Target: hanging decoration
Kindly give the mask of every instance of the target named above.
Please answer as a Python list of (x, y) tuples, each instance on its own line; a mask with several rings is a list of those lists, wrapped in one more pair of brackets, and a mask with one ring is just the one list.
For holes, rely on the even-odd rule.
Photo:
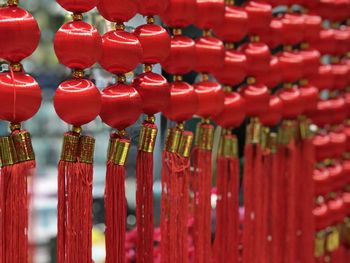
[(21, 61), (32, 54), (38, 46), (40, 35), (40, 30), (36, 21), (30, 13), (18, 6), (19, 2), (14, 0), (9, 0), (5, 6), (0, 8), (0, 58), (6, 60), (9, 65), (9, 72), (0, 73), (0, 95), (1, 99), (0, 114), (0, 119), (9, 122), (10, 134), (0, 138), (0, 160), (1, 164), (0, 179), (0, 262), (9, 263), (31, 262), (28, 240), (28, 223), (30, 198), (28, 182), (33, 179), (33, 170), (36, 164), (34, 151), (32, 145), (30, 133), (21, 127), (23, 122), (33, 117), (39, 109), (41, 104), (41, 91), (37, 81), (24, 71)]
[(125, 165), (129, 149), (131, 142), (127, 135), (125, 129), (136, 122), (142, 112), (141, 98), (135, 88), (127, 84), (125, 74), (131, 71), (141, 62), (142, 56), (142, 47), (137, 37), (132, 33), (126, 32), (124, 23), (136, 15), (137, 8), (136, 3), (132, 1), (119, 1), (101, 0), (97, 7), (99, 11), (107, 20), (115, 23), (115, 29), (104, 34), (102, 38), (102, 55), (99, 61), (102, 67), (116, 76), (117, 83), (104, 89), (102, 93), (102, 106), (100, 116), (103, 121), (109, 126), (116, 130), (111, 135), (108, 149), (105, 196), (106, 240), (106, 263), (125, 263), (126, 214), (125, 179), (126, 170)]
[(135, 34), (138, 38), (143, 49), (143, 57), (141, 61), (144, 65), (144, 73), (136, 77), (133, 82), (133, 85), (140, 95), (142, 100), (142, 110), (147, 116), (141, 127), (138, 149), (136, 173), (137, 186), (136, 195), (136, 218), (138, 235), (137, 238), (137, 262), (142, 263), (153, 262), (153, 234), (154, 230), (153, 185), (153, 154), (157, 133), (157, 127), (155, 123), (155, 114), (163, 111), (168, 104), (170, 97), (170, 89), (169, 85), (164, 77), (156, 73), (152, 72), (153, 65), (164, 61), (168, 56), (170, 49), (170, 36), (163, 27), (156, 25), (154, 16), (163, 13), (168, 5), (168, 1), (144, 0), (137, 0), (139, 13), (147, 17), (147, 24), (139, 26), (135, 30)]
[[(68, 11), (73, 12), (73, 21), (64, 24), (55, 35), (54, 48), (60, 63), (72, 69), (73, 78), (63, 82), (57, 89), (54, 98), (54, 106), (57, 114), (66, 123), (72, 125), (72, 129), (64, 135), (61, 157), (58, 167), (58, 225), (57, 248), (57, 262), (61, 263), (66, 262), (91, 262), (92, 258), (92, 193), (94, 138), (82, 134), (82, 126), (92, 121), (99, 115), (101, 107), (101, 96), (99, 91), (91, 81), (84, 78), (84, 70), (97, 62), (101, 54), (101, 37), (93, 26), (83, 21), (83, 14), (96, 6), (97, 1), (90, 1), (82, 0), (76, 1), (58, 0), (59, 4)], [(79, 105), (79, 110), (72, 108), (72, 105)]]

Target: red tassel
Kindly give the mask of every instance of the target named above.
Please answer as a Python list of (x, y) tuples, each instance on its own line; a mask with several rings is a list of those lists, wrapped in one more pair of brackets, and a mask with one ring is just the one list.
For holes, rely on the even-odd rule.
[(195, 259), (195, 263), (210, 262), (211, 260), (211, 194), (212, 172), (212, 160), (211, 158), (213, 138), (213, 133), (214, 129), (212, 125), (208, 124), (207, 122), (203, 122), (197, 132), (199, 132), (197, 139), (198, 146), (193, 155), (194, 159), (193, 161), (194, 171), (193, 177), (194, 182), (193, 186), (195, 202), (194, 211), (194, 231)]
[(220, 151), (217, 161), (217, 193), (216, 216), (216, 226), (214, 247), (213, 254), (213, 261), (217, 263), (226, 262), (236, 262), (238, 259), (238, 223), (239, 219), (238, 204), (239, 170), (239, 160), (237, 156), (237, 139), (231, 135), (222, 136)]
[(92, 228), (92, 187), (93, 167), (92, 163), (94, 144), (93, 138), (71, 133), (66, 133), (64, 140), (63, 149), (58, 169), (58, 226), (57, 257), (59, 263), (71, 263), (82, 262), (90, 263), (92, 258), (91, 250), (92, 248), (92, 238), (91, 234)]
[(146, 263), (153, 262), (153, 238), (154, 224), (153, 220), (154, 216), (153, 199), (153, 153), (154, 145), (157, 133), (157, 129), (153, 119), (147, 119), (141, 129), (138, 154), (137, 158), (136, 177), (137, 182), (136, 199), (136, 216), (138, 237), (137, 242), (137, 263)]
[(130, 144), (130, 140), (125, 138), (119, 138), (112, 135), (110, 142), (107, 166), (105, 196), (105, 208), (106, 228), (105, 232), (106, 238), (106, 263), (125, 263), (125, 249), (126, 227), (126, 208), (127, 210), (125, 191), (125, 163)]

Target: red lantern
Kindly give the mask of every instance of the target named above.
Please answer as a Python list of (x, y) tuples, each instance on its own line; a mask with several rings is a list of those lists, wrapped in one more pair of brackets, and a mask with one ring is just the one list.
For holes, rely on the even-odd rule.
[(259, 35), (268, 29), (272, 18), (272, 8), (270, 5), (263, 2), (257, 1), (248, 1), (246, 5), (244, 6), (246, 11), (248, 15), (248, 28), (250, 35)]
[(262, 72), (265, 72), (267, 68), (269, 68), (271, 58), (271, 54), (269, 48), (266, 44), (262, 43), (257, 43), (253, 42), (247, 44), (242, 47), (242, 51), (245, 53), (247, 60), (247, 64), (248, 74), (249, 76), (253, 76), (257, 75)]
[(168, 5), (167, 9), (161, 15), (162, 20), (169, 26), (175, 28), (181, 28), (191, 25), (189, 24), (193, 24), (196, 16), (196, 0), (171, 0)]
[(98, 4), (99, 0), (73, 0), (75, 1), (69, 0), (57, 0), (57, 3), (61, 5), (62, 7), (68, 11), (75, 13), (84, 13), (89, 11), (94, 8)]
[(97, 6), (97, 8), (100, 14), (106, 19), (112, 22), (121, 23), (125, 22), (129, 20), (135, 16), (137, 12), (137, 4), (135, 0), (100, 0)]
[(263, 125), (266, 126), (270, 127), (275, 125), (279, 122), (281, 121), (282, 117), (283, 109), (283, 105), (282, 101), (278, 96), (274, 95), (273, 95), (270, 97), (269, 106), (265, 114), (263, 114), (260, 116), (260, 120)]
[(196, 60), (195, 69), (197, 72), (210, 73), (215, 71), (222, 67), (224, 59), (224, 55), (225, 55), (223, 42), (216, 38), (210, 37), (202, 37), (196, 40)]
[(269, 104), (269, 93), (268, 89), (265, 85), (261, 84), (252, 84), (254, 85), (249, 85), (245, 86), (240, 89), (240, 93), (245, 100), (246, 104), (246, 112), (249, 117), (255, 117), (263, 115), (268, 110)]
[(278, 96), (280, 97), (282, 101), (284, 106), (283, 109), (283, 118), (289, 120), (293, 120), (297, 118), (302, 112), (302, 106), (303, 108), (300, 92), (297, 88), (293, 87), (284, 88), (278, 92)]
[(139, 13), (145, 16), (153, 16), (158, 14), (162, 14), (166, 9), (168, 5), (169, 1), (167, 0), (161, 0), (163, 1), (155, 0), (136, 0), (138, 7), (138, 9)]
[(202, 29), (211, 29), (221, 24), (224, 18), (225, 10), (225, 4), (224, 0), (197, 0), (197, 4), (196, 11), (198, 15), (196, 17), (195, 25)]

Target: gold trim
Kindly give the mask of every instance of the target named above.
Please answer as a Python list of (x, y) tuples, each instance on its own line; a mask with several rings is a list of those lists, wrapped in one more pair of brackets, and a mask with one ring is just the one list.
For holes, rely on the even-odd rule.
[(325, 232), (324, 230), (317, 232), (315, 239), (315, 247), (314, 254), (315, 258), (319, 258), (321, 257), (325, 254), (326, 236)]
[(84, 70), (80, 69), (73, 69), (73, 71), (72, 76), (77, 79), (82, 79), (84, 76)]
[(262, 126), (261, 129), (260, 142), (262, 149), (265, 149), (269, 148), (268, 142), (269, 144), (269, 138), (270, 128), (265, 126)]
[(61, 158), (59, 158), (63, 161), (70, 162), (76, 162), (78, 154), (79, 140), (79, 136), (71, 134), (72, 133), (67, 133), (64, 135), (63, 142), (61, 156)]
[(183, 81), (183, 76), (181, 75), (175, 75), (174, 74), (173, 79), (174, 82), (179, 81)]
[(94, 152), (95, 144), (95, 140), (93, 137), (87, 136), (80, 136), (79, 142), (78, 153), (79, 162), (83, 163), (92, 164), (93, 162)]
[(251, 118), (250, 122), (247, 127), (246, 134), (246, 143), (255, 144), (259, 144), (260, 142), (261, 136), (261, 132), (262, 126), (258, 118)]
[(189, 131), (184, 131), (182, 134), (179, 144), (178, 150), (178, 154), (183, 157), (187, 158), (190, 157), (193, 140), (193, 133)]
[(182, 34), (182, 29), (180, 28), (175, 28), (171, 31), (173, 31), (173, 35), (176, 36), (181, 36)]
[(256, 84), (256, 78), (254, 77), (248, 77), (247, 79), (247, 83), (248, 85), (252, 85)]
[(152, 72), (153, 68), (154, 67), (150, 64), (144, 64), (144, 71), (145, 73), (150, 72)]
[(117, 165), (124, 166), (126, 162), (130, 146), (130, 141), (129, 141), (125, 139), (115, 138), (111, 138), (110, 140), (108, 160), (112, 162)]
[(7, 136), (5, 137), (0, 137), (0, 155), (1, 167), (12, 165), (18, 162), (14, 144), (11, 136)]
[(339, 248), (340, 240), (340, 234), (338, 228), (334, 226), (332, 226), (331, 228), (330, 226), (329, 232), (326, 239), (326, 246), (327, 252), (329, 252), (331, 253), (335, 251)]
[(7, 3), (8, 6), (18, 6), (19, 2), (19, 0), (8, 0)]
[(157, 127), (155, 126), (150, 126), (146, 124), (141, 125), (140, 135), (139, 139), (138, 150), (152, 153), (154, 150), (154, 148), (158, 131)]
[(272, 154), (276, 154), (277, 153), (278, 143), (277, 137), (277, 133), (273, 132), (272, 131), (269, 135), (268, 142), (269, 147)]
[(155, 20), (153, 16), (147, 16), (147, 20), (146, 18), (147, 24), (154, 24), (155, 22)]
[(13, 133), (12, 132), (11, 137), (13, 141), (17, 156), (18, 162), (22, 162), (35, 160), (35, 156), (34, 151), (31, 140), (31, 136), (29, 132), (27, 131), (21, 131), (19, 132)]
[(203, 123), (201, 124), (200, 133), (198, 139), (198, 147), (203, 150), (207, 150), (210, 151), (213, 149), (214, 133), (214, 128), (211, 124)]
[(115, 30), (125, 30), (125, 26), (124, 23), (118, 23), (118, 21), (115, 25)]
[(170, 128), (167, 130), (167, 134), (165, 143), (164, 150), (168, 152), (174, 153), (178, 151), (178, 149), (180, 142), (182, 134), (182, 130), (181, 130), (177, 128)]
[(73, 21), (82, 21), (83, 19), (83, 14), (81, 13), (73, 13), (72, 16)]

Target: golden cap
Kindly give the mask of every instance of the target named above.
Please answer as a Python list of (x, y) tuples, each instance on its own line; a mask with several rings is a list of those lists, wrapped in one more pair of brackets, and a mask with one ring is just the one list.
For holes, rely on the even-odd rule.
[(93, 162), (94, 152), (95, 144), (95, 140), (93, 137), (87, 136), (80, 136), (79, 143), (78, 152), (78, 156), (79, 162), (90, 164), (94, 163)]
[(112, 162), (117, 165), (124, 166), (126, 162), (130, 146), (130, 141), (127, 139), (115, 138), (111, 138), (110, 141), (109, 151), (109, 155), (108, 160)]
[(190, 156), (193, 140), (193, 133), (189, 131), (184, 131), (182, 134), (179, 145), (178, 150), (178, 154), (183, 157), (187, 158)]
[(199, 133), (198, 143), (198, 147), (203, 150), (206, 150), (211, 151), (213, 147), (214, 133), (214, 127), (210, 124), (201, 124), (200, 135)]
[(170, 152), (172, 153), (177, 152), (179, 145), (182, 133), (182, 130), (175, 128), (169, 128), (167, 131), (167, 135), (165, 145), (164, 147), (165, 151)]
[(1, 165), (2, 167), (12, 165), (16, 163), (17, 163), (17, 157), (13, 141), (11, 136), (7, 136), (5, 137), (0, 137), (0, 157)]
[(79, 136), (75, 135), (71, 133), (66, 133), (64, 136), (63, 142), (61, 155), (61, 159), (62, 161), (71, 162), (76, 162), (78, 154), (79, 142)]
[(315, 242), (315, 246), (314, 244), (315, 249), (314, 254), (315, 258), (319, 258), (323, 256), (325, 254), (325, 250), (326, 238), (325, 231), (319, 231), (316, 235)]
[(247, 127), (246, 143), (253, 144), (259, 144), (260, 142), (261, 136), (261, 132), (262, 126), (258, 118), (251, 118), (249, 125)]
[(331, 227), (326, 239), (326, 246), (327, 252), (331, 252), (331, 253), (335, 251), (339, 248), (340, 240), (340, 234), (338, 229), (336, 228), (338, 227)]
[(158, 131), (157, 127), (155, 125), (146, 123), (141, 126), (140, 136), (139, 139), (138, 150), (146, 152), (150, 152), (150, 153), (154, 151), (154, 148)]
[(27, 131), (20, 131), (11, 134), (11, 137), (13, 141), (17, 156), (18, 162), (23, 162), (28, 161), (35, 160), (35, 156), (33, 147), (32, 145), (30, 133)]

